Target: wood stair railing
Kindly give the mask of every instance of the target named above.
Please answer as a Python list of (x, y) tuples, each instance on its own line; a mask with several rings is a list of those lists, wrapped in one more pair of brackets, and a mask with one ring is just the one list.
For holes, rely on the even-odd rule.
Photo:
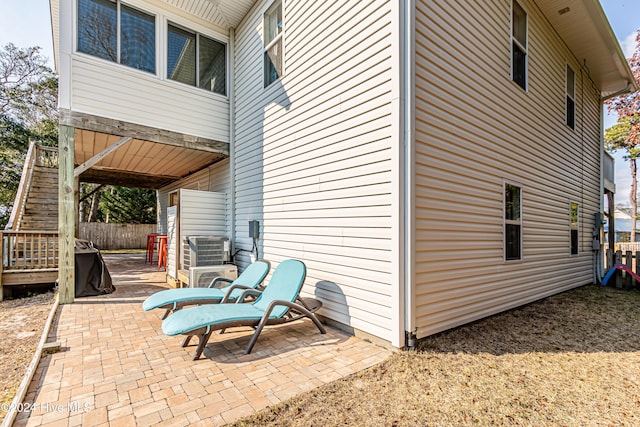
[(58, 274), (58, 203), (57, 199), (58, 187), (57, 149), (43, 146), (32, 142), (28, 151), (13, 209), (5, 231), (0, 231), (0, 301), (4, 298), (5, 291), (12, 285), (23, 285), (55, 282)]

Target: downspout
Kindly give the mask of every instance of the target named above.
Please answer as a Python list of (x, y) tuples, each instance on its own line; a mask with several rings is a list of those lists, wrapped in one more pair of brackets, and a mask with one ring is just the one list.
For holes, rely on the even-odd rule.
[(392, 249), (390, 255), (390, 271), (392, 279), (390, 284), (390, 291), (391, 303), (389, 307), (391, 321), (390, 334), (391, 344), (395, 347), (404, 349), (407, 345), (407, 321), (410, 317), (410, 309), (407, 305), (408, 279), (406, 270), (408, 253), (407, 248), (408, 235), (407, 212), (406, 208), (408, 199), (406, 178), (407, 160), (406, 152), (408, 129), (408, 113), (407, 96), (408, 84), (406, 80), (407, 66), (407, 15), (408, 5), (411, 0), (402, 0), (395, 2), (390, 2), (391, 20), (391, 30), (390, 34), (391, 48), (390, 54), (391, 64), (390, 76), (391, 144), (391, 198), (390, 202), (391, 214), (391, 235)]
[(403, 271), (402, 279), (404, 314), (405, 347), (409, 349), (415, 348), (417, 344), (415, 318), (415, 253), (414, 188), (415, 167), (414, 162), (414, 90), (415, 86), (414, 67), (415, 4), (414, 0), (405, 0), (401, 2), (400, 43), (400, 74), (401, 142), (401, 161), (402, 167), (401, 192), (402, 216), (401, 227), (403, 249), (402, 253)]
[(235, 29), (231, 28), (229, 31), (229, 65), (230, 69), (229, 76), (229, 162), (229, 173), (230, 185), (228, 199), (228, 208), (230, 211), (230, 231), (231, 253), (233, 254), (235, 250), (235, 173)]

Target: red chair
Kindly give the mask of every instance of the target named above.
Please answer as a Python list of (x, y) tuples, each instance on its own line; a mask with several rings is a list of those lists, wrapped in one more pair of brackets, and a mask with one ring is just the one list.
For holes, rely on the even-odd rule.
[(158, 233), (147, 234), (147, 245), (146, 258), (146, 262), (152, 264), (153, 262), (153, 256), (156, 243), (156, 238), (161, 235)]
[(163, 266), (166, 272), (167, 262), (167, 235), (157, 235), (158, 243), (158, 270)]

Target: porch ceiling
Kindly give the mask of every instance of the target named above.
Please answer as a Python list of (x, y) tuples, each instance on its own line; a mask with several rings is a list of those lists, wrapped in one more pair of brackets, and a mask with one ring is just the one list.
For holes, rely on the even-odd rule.
[(633, 76), (621, 48), (598, 0), (538, 0), (536, 3), (547, 19), (576, 57), (581, 64), (585, 64), (592, 79), (598, 86), (603, 97), (625, 89), (630, 84), (629, 91), (637, 90)]
[[(88, 182), (144, 188), (157, 189), (225, 158), (224, 154), (139, 139), (133, 139), (104, 158), (80, 175), (81, 182)], [(75, 151), (74, 160), (75, 166), (80, 165), (121, 139), (123, 137), (82, 129), (75, 129)]]

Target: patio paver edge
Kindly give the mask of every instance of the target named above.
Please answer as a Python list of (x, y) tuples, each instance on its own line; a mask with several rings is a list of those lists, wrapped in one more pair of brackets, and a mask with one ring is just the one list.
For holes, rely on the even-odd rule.
[(59, 299), (57, 293), (54, 302), (44, 326), (43, 332), (33, 357), (22, 380), (14, 398), (4, 419), (1, 427), (11, 427), (19, 411), (18, 410), (26, 395), (29, 386), (32, 380), (40, 362), (42, 356), (43, 348), (46, 342), (56, 313), (59, 306)]

